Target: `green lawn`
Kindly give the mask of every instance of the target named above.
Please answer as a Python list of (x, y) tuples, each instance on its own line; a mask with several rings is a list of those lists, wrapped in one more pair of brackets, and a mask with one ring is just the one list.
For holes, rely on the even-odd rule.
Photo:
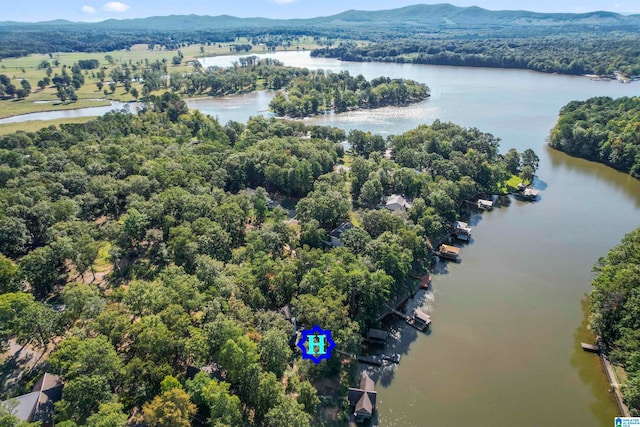
[[(70, 67), (80, 59), (98, 59), (101, 67), (105, 67), (106, 83), (110, 81), (111, 71), (119, 64), (128, 63), (135, 64), (145, 62), (166, 61), (168, 73), (190, 72), (194, 69), (191, 63), (201, 57), (237, 54), (230, 50), (229, 43), (213, 43), (209, 46), (193, 45), (179, 49), (183, 56), (182, 65), (172, 65), (172, 58), (178, 55), (178, 51), (159, 49), (149, 50), (147, 45), (135, 45), (129, 50), (121, 50), (109, 52), (81, 53), (55, 53), (50, 55), (36, 54), (18, 58), (7, 58), (0, 60), (0, 73), (8, 76), (18, 88), (22, 79), (28, 80), (32, 88), (32, 93), (24, 100), (10, 99), (0, 100), (0, 118), (35, 112), (50, 111), (108, 105), (110, 100), (125, 102), (135, 101), (134, 97), (124, 89), (122, 85), (117, 86), (115, 91), (103, 92), (108, 85), (104, 85), (103, 89), (98, 89), (97, 84), (100, 80), (94, 76), (97, 70), (84, 71), (85, 83), (76, 93), (79, 99), (76, 103), (62, 103), (58, 101), (56, 88), (52, 85), (42, 90), (38, 89), (37, 83), (46, 76), (46, 70), (38, 68), (42, 61), (48, 61), (53, 65), (53, 61), (59, 61), (59, 65), (53, 68), (53, 75), (62, 73), (62, 66)], [(304, 49), (309, 50), (319, 46), (315, 44), (312, 37), (301, 37), (299, 41), (288, 47), (280, 47), (276, 50), (287, 50), (292, 51)], [(254, 46), (250, 52), (241, 52), (241, 56), (266, 53), (266, 46)], [(239, 38), (233, 44), (251, 44), (247, 38)], [(133, 81), (132, 86), (142, 93), (142, 84)], [(55, 101), (43, 103), (34, 103), (34, 101)], [(109, 56), (112, 60), (111, 64), (105, 59)]]
[[(516, 190), (518, 185), (519, 184), (523, 182), (522, 178), (519, 177), (515, 175), (511, 175), (511, 177), (506, 181), (499, 185), (499, 189), (502, 194), (506, 194), (508, 193)], [(529, 184), (526, 181), (525, 184)]]
[(30, 132), (34, 132), (46, 127), (53, 125), (58, 126), (62, 124), (75, 123), (84, 123), (95, 118), (96, 117), (80, 117), (76, 118), (69, 118), (43, 121), (39, 120), (16, 123), (13, 123), (0, 125), (0, 135), (7, 135), (19, 131)]

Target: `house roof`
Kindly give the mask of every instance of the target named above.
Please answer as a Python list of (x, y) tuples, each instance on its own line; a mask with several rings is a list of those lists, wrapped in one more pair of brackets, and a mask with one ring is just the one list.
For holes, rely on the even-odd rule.
[(403, 196), (395, 194), (394, 194), (390, 196), (389, 196), (386, 203), (387, 206), (391, 205), (396, 204), (403, 206), (406, 202), (406, 201)]
[(351, 406), (355, 406), (365, 392), (364, 390), (357, 388), (349, 388), (347, 398)]
[(431, 320), (429, 315), (421, 311), (416, 309), (414, 312), (414, 317), (426, 323), (429, 323)]
[(23, 421), (30, 421), (35, 411), (39, 397), (40, 393), (39, 391), (34, 392), (19, 396), (13, 399), (18, 404), (12, 411), (14, 416)]
[(24, 421), (33, 422), (40, 422), (46, 424), (50, 424), (53, 419), (54, 402), (61, 401), (63, 385), (61, 379), (56, 375), (45, 373), (36, 383), (32, 392), (18, 397), (14, 399), (18, 404), (13, 412), (15, 416)]
[(441, 251), (442, 251), (455, 254), (459, 254), (460, 250), (460, 248), (443, 244), (441, 247)]
[(367, 334), (367, 338), (379, 339), (383, 340), (387, 338), (388, 334), (387, 332), (382, 330), (376, 329), (369, 329), (368, 333)]
[(54, 403), (62, 399), (62, 395), (63, 385), (61, 379), (56, 375), (45, 373), (41, 379), (35, 384), (34, 391), (38, 388), (40, 392), (35, 413), (32, 418), (31, 422), (40, 422), (44, 424), (51, 424), (53, 420)]
[(529, 188), (528, 188), (524, 190), (524, 195), (527, 196), (537, 196), (539, 193), (539, 191), (535, 189)]
[(376, 392), (364, 392), (355, 406), (355, 413), (359, 414), (368, 415), (372, 415), (375, 406), (375, 402)]
[(377, 392), (373, 391), (365, 391), (361, 389), (350, 388), (348, 398), (350, 406), (354, 406), (354, 412), (361, 415), (372, 415), (375, 408), (377, 397)]
[(373, 391), (374, 389), (374, 384), (373, 380), (369, 377), (367, 373), (365, 373), (367, 372), (363, 373), (360, 382), (360, 388), (365, 391)]
[(354, 225), (350, 222), (345, 222), (331, 232), (330, 235), (333, 237), (339, 238), (343, 232), (354, 227)]
[(456, 221), (455, 223), (454, 221), (454, 227), (459, 228), (468, 228), (468, 223), (460, 221)]
[(411, 203), (407, 202), (405, 198), (401, 195), (393, 194), (387, 198), (385, 206), (387, 209), (394, 210), (398, 209), (401, 207), (408, 209), (412, 207)]
[(377, 392), (374, 391), (374, 381), (365, 373), (363, 373), (360, 383), (360, 388), (349, 388), (348, 399), (350, 406), (354, 406), (354, 412), (360, 415), (371, 416), (375, 408), (377, 396)]

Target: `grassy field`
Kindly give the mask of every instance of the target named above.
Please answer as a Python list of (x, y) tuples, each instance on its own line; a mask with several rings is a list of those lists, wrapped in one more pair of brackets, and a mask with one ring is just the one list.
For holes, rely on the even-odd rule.
[[(23, 100), (8, 100), (0, 101), (1, 110), (0, 111), (0, 118), (4, 118), (28, 113), (52, 111), (77, 109), (89, 107), (93, 107), (106, 106), (110, 105), (110, 101), (105, 99), (81, 99), (75, 102), (69, 102), (61, 103), (58, 99), (52, 100), (43, 95), (44, 99), (35, 100), (36, 95), (41, 95), (36, 93), (33, 100), (31, 96)], [(33, 101), (44, 101), (47, 103), (39, 103)]]
[(70, 118), (51, 120), (45, 120), (43, 121), (39, 120), (16, 123), (13, 123), (0, 125), (0, 135), (7, 135), (19, 131), (30, 132), (34, 132), (51, 125), (58, 126), (62, 124), (75, 123), (84, 123), (95, 118), (96, 117), (79, 117), (77, 118)]
[[(134, 45), (131, 49), (108, 52), (82, 53), (55, 53), (50, 55), (36, 54), (18, 58), (8, 58), (0, 60), (0, 73), (8, 76), (16, 87), (20, 87), (20, 80), (27, 79), (32, 87), (32, 92), (25, 100), (5, 99), (0, 101), (0, 118), (35, 112), (80, 108), (91, 106), (108, 105), (108, 100), (126, 102), (133, 101), (134, 97), (124, 89), (122, 85), (117, 86), (114, 92), (105, 93), (104, 88), (108, 88), (111, 72), (117, 65), (126, 63), (143, 65), (146, 61), (152, 62), (159, 61), (166, 62), (168, 74), (192, 72), (194, 63), (201, 57), (237, 54), (230, 49), (230, 44), (251, 44), (247, 38), (239, 38), (233, 43), (213, 43), (209, 45), (193, 45), (181, 48), (183, 59), (181, 65), (173, 65), (172, 58), (178, 55), (178, 50), (165, 50), (157, 47), (150, 51), (147, 45)], [(97, 86), (99, 79), (95, 76), (96, 70), (84, 71), (85, 83), (76, 93), (79, 99), (76, 103), (60, 103), (56, 95), (56, 88), (52, 85), (42, 90), (38, 89), (37, 83), (46, 76), (46, 69), (38, 68), (44, 60), (52, 64), (53, 73), (51, 77), (60, 74), (63, 66), (71, 67), (81, 59), (98, 59), (106, 74), (104, 87), (101, 91)], [(315, 44), (312, 37), (301, 37), (289, 47), (278, 47), (278, 51), (309, 50), (320, 46)], [(266, 46), (253, 46), (252, 51), (239, 53), (243, 55), (253, 55), (267, 52)], [(131, 86), (142, 92), (142, 85), (134, 81)], [(34, 101), (57, 101), (49, 103), (34, 103)], [(60, 65), (53, 67), (53, 61), (58, 61)], [(106, 57), (111, 57), (112, 63), (107, 61)]]
[[(506, 194), (510, 192), (515, 191), (517, 188), (518, 184), (522, 183), (524, 181), (520, 177), (515, 175), (511, 175), (509, 179), (498, 186), (502, 194)], [(528, 185), (528, 182), (524, 183)]]

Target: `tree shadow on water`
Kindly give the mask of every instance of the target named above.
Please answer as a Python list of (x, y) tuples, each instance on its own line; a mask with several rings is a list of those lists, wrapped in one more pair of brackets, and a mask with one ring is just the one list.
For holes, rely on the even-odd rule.
[(546, 190), (548, 186), (548, 184), (544, 181), (535, 176), (532, 184), (533, 188), (540, 190)]
[(604, 402), (600, 399), (596, 399), (590, 406), (591, 412), (596, 416), (601, 416), (604, 408), (612, 403), (616, 406), (615, 398), (611, 392), (607, 377), (600, 359), (599, 355), (584, 351), (581, 346), (581, 343), (595, 344), (595, 337), (589, 328), (589, 296), (586, 295), (581, 301), (582, 310), (584, 314), (583, 319), (579, 327), (574, 331), (574, 348), (571, 359), (571, 364), (576, 370), (581, 381), (589, 386), (591, 393), (594, 397), (598, 396), (602, 396), (604, 391), (608, 390), (608, 402)]

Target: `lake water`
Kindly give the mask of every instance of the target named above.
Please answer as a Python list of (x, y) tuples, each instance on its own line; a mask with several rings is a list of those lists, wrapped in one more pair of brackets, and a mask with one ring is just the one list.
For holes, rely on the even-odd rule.
[(52, 111), (41, 112), (24, 114), (1, 119), (0, 120), (0, 125), (11, 123), (20, 123), (28, 121), (49, 120), (53, 120), (69, 118), (100, 116), (114, 110), (120, 110), (124, 109), (133, 112), (137, 112), (137, 105), (134, 103), (124, 103), (115, 101), (111, 101), (111, 105), (107, 106), (89, 107), (76, 109)]
[[(533, 148), (541, 158), (536, 186), (543, 191), (537, 204), (514, 201), (508, 206), (472, 216), (473, 240), (461, 250), (461, 264), (438, 263), (429, 293), (420, 292), (411, 304), (420, 306), (433, 317), (432, 331), (427, 336), (401, 323), (393, 324), (392, 350), (404, 355), (396, 368), (369, 370), (377, 382), (379, 422), (381, 426), (432, 426), (441, 427), (466, 425), (493, 426), (611, 426), (618, 411), (597, 357), (583, 352), (579, 342), (593, 340), (586, 327), (586, 296), (590, 289), (592, 265), (626, 234), (640, 225), (640, 181), (604, 166), (571, 157), (546, 147), (546, 139), (561, 107), (572, 100), (604, 95), (615, 97), (638, 94), (640, 86), (515, 70), (445, 67), (405, 64), (355, 63), (310, 58), (307, 52), (270, 54), (288, 65), (362, 74), (369, 79), (381, 75), (413, 79), (430, 85), (432, 96), (427, 101), (404, 108), (389, 108), (315, 117), (304, 122), (368, 130), (385, 135), (396, 134), (438, 119), (481, 129), (502, 138), (501, 150)], [(189, 104), (224, 121), (232, 119), (239, 121), (268, 109), (271, 93), (265, 92), (220, 100), (204, 100)], [(230, 65), (238, 57), (220, 57), (203, 60), (204, 65)]]
[[(344, 70), (370, 78), (382, 75), (412, 79), (429, 84), (432, 96), (426, 101), (404, 108), (389, 108), (315, 117), (304, 122), (374, 131), (383, 135), (396, 134), (439, 119), (490, 132), (502, 139), (501, 150), (533, 148), (541, 158), (536, 187), (542, 190), (538, 203), (513, 202), (508, 206), (472, 216), (473, 240), (461, 249), (461, 264), (438, 263), (429, 293), (420, 292), (411, 305), (420, 306), (433, 317), (431, 334), (420, 333), (400, 323), (393, 324), (392, 350), (403, 355), (400, 365), (392, 369), (372, 370), (378, 396), (379, 425), (390, 426), (453, 426), (467, 425), (493, 426), (611, 426), (617, 409), (597, 357), (582, 351), (579, 342), (593, 340), (586, 328), (586, 296), (590, 290), (592, 265), (626, 234), (640, 225), (640, 181), (604, 166), (568, 156), (546, 147), (546, 139), (564, 103), (594, 96), (637, 96), (639, 85), (591, 81), (587, 78), (544, 74), (529, 71), (450, 67), (405, 64), (345, 63), (332, 59), (310, 58), (308, 52), (283, 52), (270, 55), (289, 65), (337, 71)], [(217, 117), (223, 123), (229, 120), (244, 121), (255, 114), (266, 114), (273, 93), (266, 91), (246, 95), (188, 101), (189, 106)], [(203, 65), (229, 65), (239, 57), (204, 58)]]

